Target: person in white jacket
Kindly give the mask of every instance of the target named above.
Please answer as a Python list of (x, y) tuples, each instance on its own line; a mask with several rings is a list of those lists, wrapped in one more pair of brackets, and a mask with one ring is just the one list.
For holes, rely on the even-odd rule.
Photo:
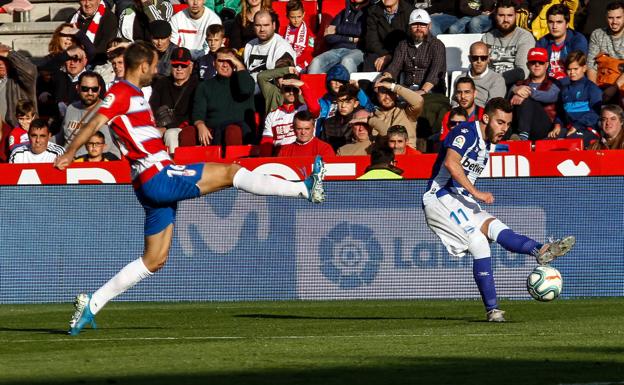
[(209, 25), (216, 24), (222, 24), (220, 17), (213, 11), (205, 6), (203, 0), (188, 0), (188, 8), (174, 15), (171, 19), (171, 42), (179, 47), (187, 48), (191, 53), (193, 61), (208, 53), (209, 49), (206, 39), (206, 32)]

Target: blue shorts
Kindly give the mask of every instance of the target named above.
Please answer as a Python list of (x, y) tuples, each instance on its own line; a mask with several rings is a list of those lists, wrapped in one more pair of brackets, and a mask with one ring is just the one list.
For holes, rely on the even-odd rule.
[(201, 178), (204, 164), (198, 163), (184, 166), (176, 165), (169, 165), (135, 190), (136, 195), (145, 210), (145, 219), (144, 230), (145, 236), (153, 235), (162, 231), (169, 225), (174, 223), (177, 209), (177, 202), (182, 200), (199, 197), (201, 194), (199, 189), (196, 184)]

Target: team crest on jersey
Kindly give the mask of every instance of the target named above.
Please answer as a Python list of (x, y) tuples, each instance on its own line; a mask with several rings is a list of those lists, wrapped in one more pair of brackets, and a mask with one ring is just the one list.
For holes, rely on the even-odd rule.
[(466, 140), (465, 141), (465, 137), (460, 135), (461, 136), (458, 136), (453, 140), (452, 145), (456, 147), (461, 149), (464, 145)]
[(466, 128), (462, 128), (460, 132), (463, 134), (467, 133), (470, 131)]
[(109, 93), (104, 99), (102, 102), (101, 106), (105, 108), (111, 108), (113, 103), (114, 103), (115, 98), (113, 94), (111, 93)]

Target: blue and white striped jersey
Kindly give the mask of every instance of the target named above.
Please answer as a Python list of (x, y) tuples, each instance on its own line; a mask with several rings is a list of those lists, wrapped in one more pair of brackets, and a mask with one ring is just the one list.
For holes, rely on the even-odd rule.
[(451, 177), (450, 173), (444, 165), (444, 161), (448, 150), (451, 149), (462, 155), (461, 164), (468, 179), (474, 184), (486, 166), (489, 159), (489, 155), (490, 143), (485, 141), (479, 127), (480, 122), (465, 122), (461, 123), (452, 130), (445, 139), (439, 152), (433, 168), (432, 176), (428, 183), (427, 190), (423, 197), (423, 205), (430, 199), (438, 198), (450, 193), (471, 196), (463, 187)]

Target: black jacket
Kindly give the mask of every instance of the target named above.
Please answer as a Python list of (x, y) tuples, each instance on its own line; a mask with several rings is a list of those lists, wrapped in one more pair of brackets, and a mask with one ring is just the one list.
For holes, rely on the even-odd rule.
[(366, 22), (366, 51), (373, 54), (382, 55), (392, 54), (398, 43), (408, 37), (409, 21), (410, 14), (415, 9), (411, 4), (404, 0), (400, 0), (397, 13), (389, 24), (384, 13), (383, 3), (380, 2), (369, 7)]

